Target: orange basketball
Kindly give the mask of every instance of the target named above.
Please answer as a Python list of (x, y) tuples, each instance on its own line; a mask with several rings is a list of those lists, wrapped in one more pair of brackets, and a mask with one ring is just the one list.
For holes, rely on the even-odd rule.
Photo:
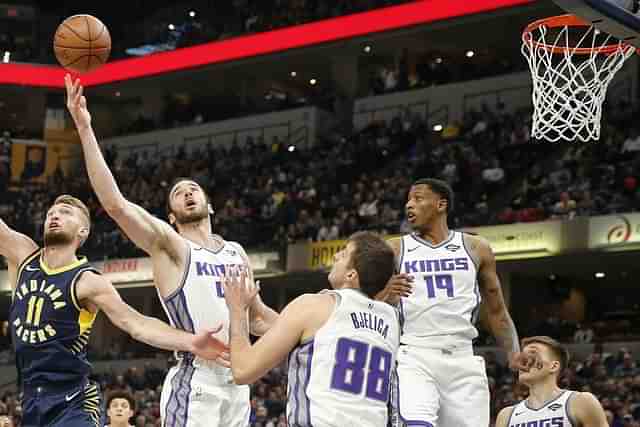
[(111, 40), (109, 32), (105, 25), (98, 19), (90, 15), (74, 15), (64, 20), (57, 29), (54, 38), (54, 51), (57, 59), (62, 66), (69, 70), (80, 73), (85, 73), (94, 70), (104, 64), (108, 59), (111, 48)]

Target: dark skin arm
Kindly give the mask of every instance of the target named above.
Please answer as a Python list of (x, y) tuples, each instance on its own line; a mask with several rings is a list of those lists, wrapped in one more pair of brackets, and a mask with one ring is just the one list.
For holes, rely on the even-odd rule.
[(496, 261), (492, 249), (486, 240), (476, 236), (464, 235), (465, 243), (470, 250), (478, 269), (477, 276), (482, 297), (488, 316), (488, 325), (498, 344), (507, 354), (509, 366), (512, 370), (527, 370), (536, 361), (533, 357), (521, 352), (518, 334), (513, 321), (506, 306), (499, 278), (496, 271)]

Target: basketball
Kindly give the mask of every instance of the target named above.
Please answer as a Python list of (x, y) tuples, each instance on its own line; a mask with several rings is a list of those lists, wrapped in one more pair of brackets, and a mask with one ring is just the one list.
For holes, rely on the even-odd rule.
[(97, 69), (107, 61), (111, 48), (111, 40), (109, 32), (105, 25), (98, 19), (90, 15), (75, 15), (66, 19), (58, 26), (54, 38), (54, 52), (59, 63), (66, 69), (79, 73), (86, 73)]

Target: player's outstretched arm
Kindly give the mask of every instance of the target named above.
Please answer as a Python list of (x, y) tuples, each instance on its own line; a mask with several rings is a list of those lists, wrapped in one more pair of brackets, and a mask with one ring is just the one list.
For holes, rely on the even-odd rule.
[(170, 245), (171, 240), (177, 240), (178, 236), (169, 225), (150, 214), (139, 206), (128, 201), (122, 194), (104, 158), (91, 125), (91, 118), (79, 79), (72, 83), (71, 77), (67, 74), (65, 80), (67, 95), (67, 107), (74, 121), (81, 140), (88, 175), (92, 186), (102, 205), (109, 215), (124, 231), (129, 238), (139, 247), (150, 254), (156, 249), (167, 249), (181, 247), (178, 240), (175, 245)]
[[(399, 302), (401, 297), (408, 297), (413, 291), (413, 277), (406, 274), (395, 274), (390, 279), (384, 289), (378, 293), (375, 297), (376, 300), (383, 301), (396, 306)], [(393, 250), (397, 262), (401, 254), (401, 238), (394, 238), (387, 241)]]
[(514, 408), (514, 406), (510, 406), (502, 409), (497, 415), (495, 427), (509, 427), (508, 424), (511, 415)]
[(581, 427), (608, 427), (606, 416), (601, 404), (593, 394), (586, 392), (575, 392), (575, 395), (571, 398), (570, 403), (569, 412)]
[(0, 218), (0, 255), (4, 256), (8, 260), (11, 267), (16, 268), (25, 258), (38, 249), (38, 245), (29, 237), (14, 230), (10, 227)]
[(497, 342), (507, 353), (509, 364), (512, 369), (519, 369), (523, 364), (530, 363), (523, 360), (518, 335), (515, 326), (506, 306), (499, 279), (497, 274), (495, 257), (491, 248), (487, 241), (476, 236), (464, 235), (465, 242), (477, 256), (478, 264), (478, 278), (481, 294), (487, 310), (489, 327)]
[(135, 339), (161, 349), (190, 352), (204, 359), (213, 360), (228, 366), (222, 359), (228, 359), (228, 346), (212, 336), (221, 329), (222, 325), (215, 329), (204, 331), (196, 335), (178, 330), (155, 318), (143, 315), (125, 303), (111, 283), (102, 276), (92, 272), (85, 272), (77, 283), (76, 288), (77, 299), (82, 306), (89, 307), (93, 311), (102, 310), (117, 327), (128, 333)]
[(309, 322), (313, 318), (314, 308), (318, 306), (319, 298), (334, 298), (329, 295), (303, 295), (295, 299), (284, 309), (271, 329), (252, 346), (249, 338), (248, 309), (257, 293), (257, 288), (243, 276), (239, 277), (229, 277), (224, 280), (225, 297), (230, 313), (230, 345), (232, 373), (236, 384), (251, 384), (263, 376), (270, 370), (279, 364), (298, 344)]

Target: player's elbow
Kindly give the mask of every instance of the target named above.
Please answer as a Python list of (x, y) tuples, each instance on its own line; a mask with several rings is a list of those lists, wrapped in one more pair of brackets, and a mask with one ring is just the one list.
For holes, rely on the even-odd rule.
[(232, 362), (232, 369), (231, 367), (234, 383), (238, 385), (245, 385), (252, 384), (255, 380), (250, 372), (246, 369), (239, 367)]
[(116, 219), (121, 217), (125, 214), (126, 210), (126, 200), (116, 197), (112, 197), (114, 198), (109, 198), (101, 201), (103, 207), (107, 213), (110, 217)]

